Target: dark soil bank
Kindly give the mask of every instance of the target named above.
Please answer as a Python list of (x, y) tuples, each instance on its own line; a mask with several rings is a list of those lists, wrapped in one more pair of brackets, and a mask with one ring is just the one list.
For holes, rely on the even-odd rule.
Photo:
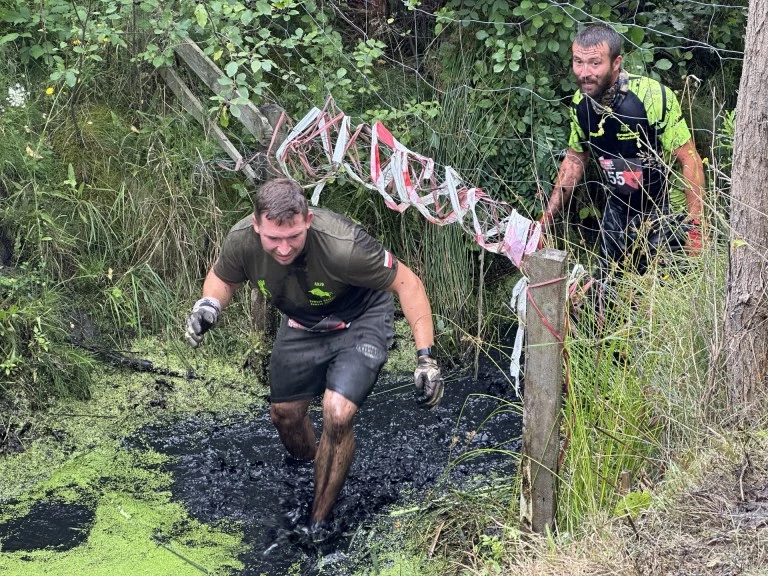
[[(510, 403), (515, 397), (499, 370), (486, 366), (476, 382), (469, 375), (446, 377), (446, 394), (440, 407), (432, 413), (416, 407), (409, 379), (397, 383), (381, 380), (358, 414), (355, 428), (357, 444), (356, 455), (346, 483), (334, 509), (332, 537), (317, 545), (300, 530), (306, 525), (313, 492), (312, 465), (291, 461), (270, 422), (266, 405), (236, 420), (199, 417), (186, 420), (168, 428), (147, 428), (129, 442), (134, 445), (145, 445), (176, 458), (168, 467), (174, 476), (173, 495), (203, 522), (236, 521), (242, 526), (248, 551), (241, 558), (246, 566), (241, 575), (284, 574), (289, 566), (299, 563), (303, 575), (316, 573), (318, 558), (342, 558), (356, 534), (364, 532), (377, 513), (385, 512), (388, 506), (417, 502), (452, 487), (486, 481), (493, 474), (513, 475), (518, 460), (505, 452), (518, 450), (521, 427), (519, 409)], [(318, 434), (322, 426), (319, 402), (310, 409)]]

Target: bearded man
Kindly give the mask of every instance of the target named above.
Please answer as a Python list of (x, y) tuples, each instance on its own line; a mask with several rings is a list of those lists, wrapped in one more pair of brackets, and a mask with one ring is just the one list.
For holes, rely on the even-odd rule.
[[(691, 254), (699, 253), (702, 240), (700, 224), (703, 208), (704, 175), (702, 162), (683, 117), (679, 103), (672, 90), (651, 78), (629, 74), (622, 67), (622, 36), (606, 25), (592, 25), (578, 33), (572, 44), (572, 69), (579, 87), (572, 99), (570, 110), (571, 130), (568, 149), (541, 221), (544, 231), (548, 229), (581, 180), (590, 157), (595, 157), (601, 172), (607, 199), (600, 222), (600, 271), (607, 272), (620, 267), (643, 273), (660, 248), (678, 248), (684, 245)], [(678, 218), (670, 216), (668, 162), (673, 157), (680, 166), (688, 213)]]

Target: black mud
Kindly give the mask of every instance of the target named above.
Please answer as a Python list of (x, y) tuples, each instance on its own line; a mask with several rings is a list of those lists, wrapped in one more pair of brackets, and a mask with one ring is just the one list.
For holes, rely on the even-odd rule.
[[(521, 431), (520, 411), (504, 375), (494, 368), (485, 365), (477, 382), (468, 375), (447, 377), (445, 398), (438, 410), (431, 412), (418, 408), (413, 400), (411, 379), (396, 382), (381, 380), (357, 416), (356, 427), (357, 451), (348, 479), (333, 513), (333, 537), (317, 545), (300, 530), (307, 523), (313, 490), (312, 467), (289, 459), (269, 419), (266, 405), (238, 418), (194, 417), (171, 426), (146, 428), (128, 442), (134, 446), (146, 446), (175, 457), (168, 466), (174, 477), (173, 494), (195, 517), (204, 522), (236, 521), (243, 529), (247, 551), (241, 558), (245, 565), (242, 575), (285, 574), (289, 566), (300, 566), (301, 574), (316, 574), (318, 559), (343, 556), (350, 544), (380, 514), (395, 506), (411, 506), (453, 488), (486, 482), (492, 475), (514, 475), (518, 459), (509, 453), (518, 450)], [(318, 435), (322, 426), (319, 403), (311, 408)]]
[(30, 551), (48, 549), (60, 552), (76, 547), (86, 541), (94, 520), (94, 510), (88, 506), (77, 504), (42, 501), (34, 504), (27, 515), (0, 525), (0, 537), (3, 552)]

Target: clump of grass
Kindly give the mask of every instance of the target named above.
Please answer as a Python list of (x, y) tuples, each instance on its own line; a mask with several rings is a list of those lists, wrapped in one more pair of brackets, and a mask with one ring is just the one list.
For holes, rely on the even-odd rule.
[(10, 397), (20, 393), (24, 394), (36, 404), (42, 404), (49, 395), (87, 397), (90, 392), (90, 373), (93, 363), (88, 353), (72, 346), (68, 339), (67, 317), (65, 295), (60, 285), (51, 285), (41, 270), (23, 267), (19, 272), (12, 274), (0, 273), (0, 372), (0, 395), (5, 394)]

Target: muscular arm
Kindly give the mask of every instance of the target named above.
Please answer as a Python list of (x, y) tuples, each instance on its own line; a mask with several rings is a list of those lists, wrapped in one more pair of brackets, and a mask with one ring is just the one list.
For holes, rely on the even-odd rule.
[(204, 282), (203, 289), (203, 297), (212, 297), (218, 299), (221, 305), (222, 312), (231, 300), (234, 294), (241, 284), (231, 284), (221, 280), (214, 272), (212, 268), (208, 273)]
[(403, 312), (411, 328), (417, 350), (425, 348), (434, 344), (434, 329), (430, 304), (423, 284), (420, 278), (401, 262), (398, 262), (397, 274), (391, 285), (386, 290), (396, 293), (400, 302)]
[(686, 201), (690, 218), (700, 220), (703, 213), (703, 192), (705, 181), (702, 161), (691, 139), (683, 145), (672, 152), (682, 169), (682, 175), (687, 185), (685, 189)]
[(584, 173), (584, 169), (589, 158), (589, 151), (579, 152), (569, 148), (563, 161), (560, 167), (551, 197), (545, 210), (542, 222), (545, 227), (550, 225), (553, 221), (555, 217), (569, 200), (575, 188), (581, 180)]

